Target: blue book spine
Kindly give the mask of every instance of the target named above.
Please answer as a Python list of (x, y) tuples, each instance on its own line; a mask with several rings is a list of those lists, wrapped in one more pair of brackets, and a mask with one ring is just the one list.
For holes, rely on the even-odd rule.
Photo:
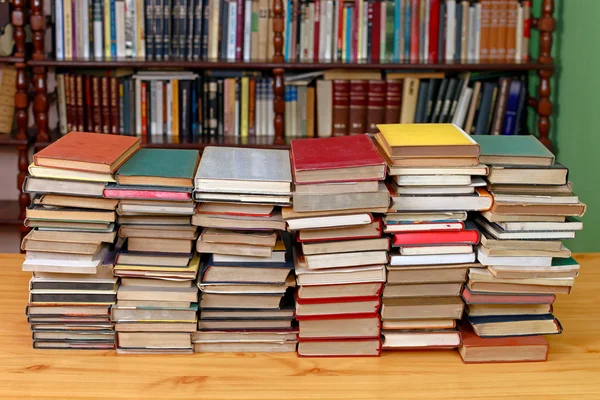
[(287, 0), (286, 5), (287, 3), (286, 15), (285, 34), (285, 38), (284, 42), (285, 46), (285, 62), (289, 62), (290, 58), (291, 38), (291, 26), (292, 2), (291, 0)]
[(411, 18), (411, 3), (409, 0), (405, 0), (404, 28), (404, 59), (408, 61), (410, 58), (410, 43), (411, 37), (410, 33), (411, 23), (410, 24)]
[(395, 0), (394, 15), (394, 38), (393, 61), (396, 62), (400, 62), (400, 45), (402, 32), (401, 29), (401, 11), (402, 13), (401, 4), (401, 0)]
[(164, 60), (168, 60), (171, 55), (171, 48), (170, 50), (172, 32), (171, 23), (171, 11), (172, 9), (171, 0), (163, 0), (163, 11), (162, 18), (163, 16), (162, 25), (162, 31), (163, 39), (162, 41), (163, 45), (162, 52)]
[(187, 23), (186, 19), (187, 7), (186, 0), (180, 0), (179, 3), (179, 38), (178, 55), (180, 60), (185, 60), (186, 52), (186, 27)]
[(202, 0), (202, 13), (203, 13), (202, 17), (203, 19), (202, 24), (201, 52), (201, 56), (200, 56), (202, 60), (206, 60), (208, 57), (209, 28), (210, 12), (210, 0)]
[(111, 25), (110, 29), (111, 45), (110, 44), (111, 56), (112, 58), (116, 58), (117, 54), (116, 43), (116, 19), (115, 0), (110, 0), (110, 21)]
[(144, 6), (145, 24), (145, 52), (147, 60), (152, 60), (154, 56), (154, 27), (153, 29), (154, 22), (153, 13), (154, 9), (153, 5), (152, 0), (145, 0)]
[(162, 60), (164, 55), (163, 36), (163, 10), (164, 12), (163, 0), (155, 0), (154, 8), (155, 30), (155, 44), (154, 48), (155, 52), (154, 60)]
[(456, 24), (455, 33), (456, 31), (455, 38), (455, 48), (454, 61), (460, 62), (461, 56), (461, 46), (462, 42), (461, 40), (462, 24), (467, 21), (462, 21), (463, 9), (462, 4), (458, 3), (456, 5)]
[(352, 29), (353, 13), (353, 9), (354, 8), (350, 7), (347, 9), (346, 36), (346, 59), (348, 63), (351, 59), (352, 61)]
[(517, 118), (517, 114), (519, 106), (520, 101), (520, 95), (522, 82), (518, 80), (513, 80), (510, 85), (505, 114), (505, 117), (502, 131), (502, 135), (514, 135), (516, 132)]
[(55, 16), (56, 34), (55, 41), (56, 39), (55, 51), (57, 60), (64, 60), (64, 38), (63, 5), (63, 1), (59, 0), (55, 0), (55, 9), (56, 14)]
[(202, 41), (201, 42), (202, 36), (202, 0), (194, 0), (194, 24), (193, 41), (193, 45), (192, 60), (199, 60), (201, 55)]

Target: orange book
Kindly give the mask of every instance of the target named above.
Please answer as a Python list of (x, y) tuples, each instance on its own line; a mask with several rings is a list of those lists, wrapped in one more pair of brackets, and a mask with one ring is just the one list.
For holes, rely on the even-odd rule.
[(140, 148), (140, 139), (136, 137), (116, 135), (106, 135), (93, 133), (75, 132), (70, 132), (34, 155), (34, 165), (49, 167), (101, 173), (113, 173), (130, 157)]
[(316, 136), (314, 135), (315, 131), (315, 87), (307, 87), (307, 96), (306, 105), (307, 109), (306, 132), (306, 136), (310, 138)]
[(490, 27), (488, 32), (489, 48), (489, 60), (498, 60), (498, 56), (499, 52), (498, 48), (500, 43), (499, 42), (499, 25), (501, 4), (504, 0), (490, 0), (491, 5), (490, 16)]
[(506, 36), (506, 53), (505, 58), (507, 61), (514, 62), (516, 58), (517, 25), (517, 21), (519, 5), (518, 1), (510, 1), (508, 5), (507, 23)]
[(490, 52), (491, 30), (491, 4), (492, 0), (481, 0), (481, 15), (480, 38), (480, 52), (479, 57), (481, 61), (486, 61), (490, 59)]
[[(517, 3), (513, 0), (496, 0), (499, 4), (498, 16), (497, 45), (498, 52), (497, 57), (498, 60), (506, 60), (507, 48), (508, 15), (510, 4), (508, 3)], [(516, 28), (516, 21), (515, 23), (515, 30)]]

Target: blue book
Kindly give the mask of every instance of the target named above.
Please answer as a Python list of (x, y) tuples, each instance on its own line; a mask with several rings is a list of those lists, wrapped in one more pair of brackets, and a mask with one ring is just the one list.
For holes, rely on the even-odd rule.
[[(562, 333), (562, 327), (559, 321), (551, 314), (542, 314), (540, 315), (509, 315), (487, 316), (469, 316), (468, 320), (477, 335), (481, 337), (516, 336), (525, 336), (554, 334), (558, 334)], [(521, 324), (530, 322), (537, 321), (536, 327), (525, 328)], [(510, 333), (506, 332), (509, 326), (512, 328)]]
[(502, 131), (502, 135), (514, 135), (516, 132), (516, 126), (518, 122), (517, 116), (520, 103), (520, 98), (522, 82), (519, 80), (512, 80), (510, 85), (505, 113), (505, 117)]
[(289, 62), (290, 58), (291, 38), (291, 24), (292, 4), (292, 0), (287, 0), (287, 9), (285, 27), (285, 52), (284, 54), (286, 62)]
[(395, 4), (394, 13), (394, 38), (393, 61), (395, 62), (399, 62), (401, 57), (400, 52), (400, 45), (402, 32), (401, 27), (401, 15), (402, 11), (401, 4), (401, 0), (394, 0)]
[(64, 43), (63, 10), (63, 1), (57, 0), (55, 3), (55, 12), (56, 12), (55, 16), (56, 20), (55, 19), (56, 31), (56, 43), (55, 47), (56, 51), (56, 60), (64, 60)]
[(209, 31), (210, 9), (210, 0), (202, 0), (202, 20), (201, 37), (202, 35), (201, 42), (201, 50), (200, 59), (205, 61), (208, 57), (208, 53)]
[(347, 20), (346, 24), (347, 28), (346, 33), (346, 62), (351, 62), (352, 58), (352, 30), (353, 12), (353, 8), (349, 7), (347, 10)]
[(154, 0), (155, 4), (154, 19), (155, 29), (154, 60), (163, 60), (164, 55), (163, 36), (163, 13), (164, 11), (163, 0)]
[(405, 0), (404, 28), (404, 58), (406, 61), (410, 61), (410, 57), (411, 23), (411, 4), (410, 0)]
[(172, 9), (171, 0), (163, 0), (163, 9), (162, 18), (163, 16), (162, 25), (162, 31), (163, 39), (162, 48), (163, 60), (169, 60), (171, 53), (171, 38), (172, 34), (171, 19), (171, 11)]
[(154, 9), (152, 0), (145, 0), (145, 6), (143, 11), (145, 14), (145, 48), (146, 59), (152, 60), (154, 56), (154, 20), (153, 13)]
[(202, 41), (201, 42), (202, 34), (202, 24), (203, 20), (202, 13), (202, 0), (194, 0), (194, 23), (193, 44), (193, 48), (192, 59), (196, 61), (200, 59), (201, 55)]
[(115, 0), (111, 0), (110, 3), (110, 21), (111, 25), (110, 29), (111, 43), (110, 47), (111, 53), (111, 58), (115, 59), (117, 55), (116, 44), (116, 19)]
[(455, 50), (454, 61), (460, 61), (461, 57), (461, 46), (462, 40), (461, 42), (462, 24), (463, 24), (462, 17), (463, 13), (462, 8), (462, 4), (457, 2), (456, 7), (456, 18), (455, 33), (456, 31), (455, 38)]

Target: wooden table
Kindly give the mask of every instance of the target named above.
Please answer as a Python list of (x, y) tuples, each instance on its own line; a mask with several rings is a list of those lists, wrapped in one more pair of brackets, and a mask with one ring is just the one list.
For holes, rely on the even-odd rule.
[(295, 354), (209, 354), (181, 356), (117, 356), (114, 351), (34, 350), (31, 346), (31, 334), (24, 313), (27, 296), (29, 274), (20, 271), (21, 255), (0, 255), (0, 399), (23, 398), (49, 399), (82, 398), (129, 399), (141, 398), (254, 399), (395, 399), (399, 398), (422, 399), (490, 398), (557, 399), (600, 399), (600, 309), (597, 304), (600, 297), (600, 254), (581, 254), (576, 256), (582, 267), (572, 295), (558, 297), (554, 311), (565, 329), (562, 335), (549, 337), (550, 353), (548, 363), (464, 365), (455, 351), (403, 352), (385, 352), (381, 358), (349, 358), (323, 359), (297, 358)]

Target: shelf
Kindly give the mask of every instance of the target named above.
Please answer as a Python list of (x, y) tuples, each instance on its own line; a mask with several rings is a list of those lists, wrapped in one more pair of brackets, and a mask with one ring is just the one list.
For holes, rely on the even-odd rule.
[(329, 62), (299, 62), (279, 63), (269, 62), (199, 61), (172, 60), (166, 61), (148, 61), (136, 59), (102, 60), (49, 60), (31, 60), (26, 63), (30, 66), (56, 67), (99, 68), (150, 68), (155, 67), (174, 68), (211, 69), (260, 70), (271, 70), (277, 68), (282, 68), (286, 70), (352, 69), (370, 69), (415, 71), (419, 70), (452, 71), (530, 71), (544, 69), (554, 69), (554, 64), (546, 64), (535, 62), (511, 63), (499, 63), (495, 62), (483, 63), (425, 63), (421, 64), (403, 63), (375, 63), (361, 62), (351, 63)]
[(19, 214), (19, 202), (16, 200), (0, 200), (0, 225), (19, 225), (24, 222), (18, 218)]
[(25, 62), (25, 61), (24, 57), (3, 56), (0, 56), (0, 64), (12, 64), (21, 63)]

